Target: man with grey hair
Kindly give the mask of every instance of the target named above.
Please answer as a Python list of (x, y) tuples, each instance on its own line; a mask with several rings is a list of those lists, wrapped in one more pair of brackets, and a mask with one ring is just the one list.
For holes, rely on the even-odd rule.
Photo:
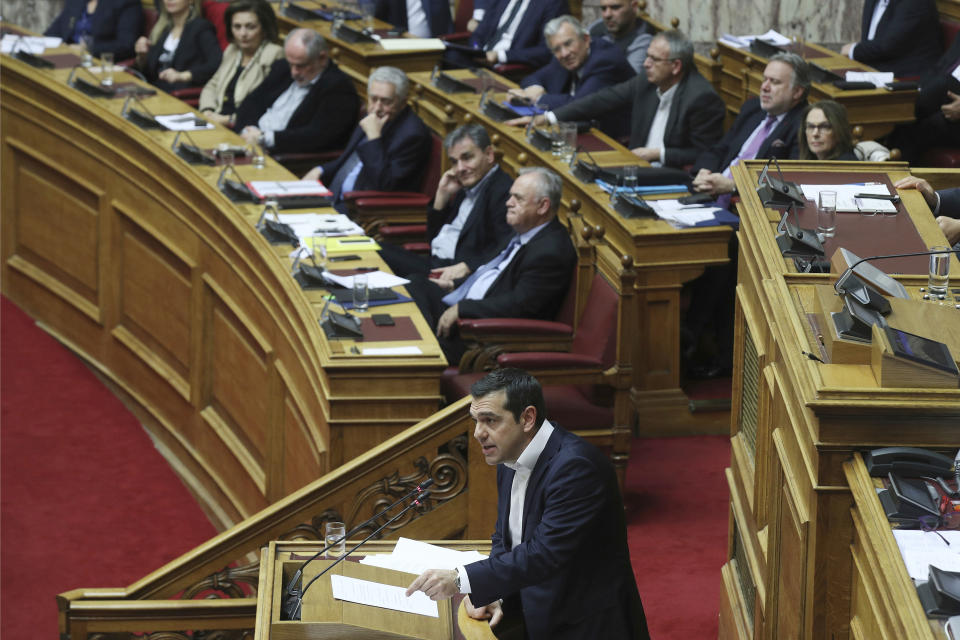
[(444, 141), (444, 148), (452, 166), (441, 176), (433, 202), (427, 214), (428, 235), (431, 239), (429, 257), (414, 253), (395, 245), (383, 244), (380, 255), (395, 274), (406, 277), (415, 274), (426, 275), (430, 270), (461, 263), (467, 274), (482, 264), (488, 250), (513, 233), (503, 214), (512, 180), (499, 166), (489, 134), (482, 125), (472, 123), (461, 126), (447, 135)]
[[(694, 167), (695, 178), (693, 184), (695, 190), (717, 196), (733, 193), (735, 187), (731, 174), (731, 167), (744, 159), (795, 158), (798, 154), (798, 131), (810, 86), (810, 79), (807, 64), (794, 53), (779, 53), (772, 57), (765, 68), (759, 98), (753, 98), (744, 103), (737, 118), (722, 140), (699, 156)], [(720, 203), (725, 207), (730, 200), (724, 199)]]
[(247, 142), (261, 145), (274, 152), (316, 152), (340, 148), (345, 142), (356, 121), (359, 108), (359, 98), (352, 82), (329, 57), (327, 42), (313, 29), (302, 28), (291, 31), (284, 43), (284, 58), (275, 62), (263, 83), (248, 95), (238, 109), (236, 127)]
[[(603, 40), (592, 40), (588, 32), (577, 19), (569, 15), (563, 15), (549, 21), (544, 28), (544, 38), (553, 56), (550, 62), (522, 80), (520, 89), (509, 90), (509, 94), (514, 99), (519, 98), (554, 109), (607, 87), (627, 80), (634, 76), (634, 72), (621, 51), (615, 46)], [(625, 131), (624, 123), (628, 112), (625, 107), (610, 114), (599, 126), (610, 135), (618, 136)]]
[(634, 154), (656, 166), (661, 165), (680, 168), (693, 163), (701, 153), (721, 139), (725, 108), (722, 100), (707, 80), (697, 71), (693, 61), (693, 45), (681, 31), (664, 31), (656, 35), (650, 43), (644, 63), (644, 73), (629, 80), (574, 101), (553, 111), (552, 116), (561, 120), (588, 120), (629, 109), (630, 137), (629, 146)]
[(430, 150), (430, 131), (406, 103), (410, 83), (402, 69), (384, 66), (376, 68), (369, 76), (367, 87), (367, 113), (353, 132), (343, 153), (337, 159), (309, 171), (303, 179), (322, 179), (334, 195), (334, 207), (344, 212), (343, 194), (355, 190), (395, 191), (416, 189), (420, 185), (422, 173), (426, 166)]
[(563, 181), (555, 172), (542, 167), (522, 168), (511, 187), (507, 203), (506, 220), (514, 232), (490, 252), (486, 261), (464, 279), (458, 271), (459, 265), (437, 270), (433, 279), (413, 278), (408, 290), (429, 323), (435, 327), (439, 342), (449, 363), (456, 365), (466, 348), (457, 335), (457, 323), (460, 318), (517, 317), (554, 319), (569, 288), (577, 256), (568, 232), (557, 218)]

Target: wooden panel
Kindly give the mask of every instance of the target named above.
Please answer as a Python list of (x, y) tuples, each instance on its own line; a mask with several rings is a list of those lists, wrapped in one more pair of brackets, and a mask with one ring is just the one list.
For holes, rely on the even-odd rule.
[(770, 549), (772, 556), (779, 559), (775, 574), (776, 587), (773, 596), (775, 602), (776, 620), (775, 637), (784, 640), (803, 638), (804, 589), (804, 577), (806, 553), (806, 534), (807, 524), (800, 521), (788, 484), (784, 482), (781, 486), (779, 524), (778, 522), (779, 542), (777, 550)]
[(49, 277), (59, 282), (74, 294), (95, 306), (99, 306), (98, 261), (99, 239), (98, 228), (102, 191), (88, 184), (74, 180), (51, 161), (25, 152), (16, 145), (18, 151), (14, 156), (15, 191), (12, 195), (16, 214), (16, 227), (13, 231), (16, 242), (16, 254)]

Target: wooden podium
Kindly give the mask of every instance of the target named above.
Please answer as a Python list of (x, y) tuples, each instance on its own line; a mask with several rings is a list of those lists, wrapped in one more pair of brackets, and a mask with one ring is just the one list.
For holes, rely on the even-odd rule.
[[(319, 542), (298, 542), (274, 541), (261, 551), (261, 558), (255, 631), (255, 640), (315, 640), (332, 638), (347, 640), (406, 640), (495, 639), (487, 623), (458, 614), (451, 600), (437, 601), (440, 617), (436, 618), (333, 599), (331, 582), (325, 575), (311, 586), (304, 597), (299, 620), (281, 620), (281, 604), (284, 587), (303, 562), (321, 548)], [(360, 564), (353, 557), (338, 564), (327, 575), (336, 574), (406, 588), (413, 580), (412, 574)], [(302, 584), (306, 584), (334, 561), (319, 558), (309, 564), (302, 575)], [(394, 543), (373, 543), (370, 549), (379, 552), (389, 551)]]

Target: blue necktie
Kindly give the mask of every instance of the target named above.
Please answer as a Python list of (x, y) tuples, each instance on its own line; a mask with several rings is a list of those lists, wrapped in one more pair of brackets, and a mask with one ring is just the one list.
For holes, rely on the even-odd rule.
[(453, 306), (465, 298), (473, 285), (480, 277), (483, 274), (499, 266), (520, 242), (519, 236), (514, 236), (503, 251), (496, 256), (489, 262), (482, 265), (472, 274), (457, 288), (442, 298), (443, 302), (449, 306)]

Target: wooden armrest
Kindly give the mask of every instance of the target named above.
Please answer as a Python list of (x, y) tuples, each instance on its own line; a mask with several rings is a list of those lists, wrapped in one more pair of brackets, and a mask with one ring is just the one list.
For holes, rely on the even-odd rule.
[(461, 336), (475, 336), (479, 338), (485, 335), (521, 335), (535, 337), (571, 337), (574, 329), (569, 325), (563, 323), (533, 319), (515, 318), (469, 318), (459, 320), (459, 327)]
[(500, 354), (497, 359), (498, 364), (503, 367), (513, 367), (527, 370), (536, 369), (581, 369), (593, 372), (599, 372), (602, 367), (602, 363), (598, 357), (591, 355), (560, 352), (514, 352)]

